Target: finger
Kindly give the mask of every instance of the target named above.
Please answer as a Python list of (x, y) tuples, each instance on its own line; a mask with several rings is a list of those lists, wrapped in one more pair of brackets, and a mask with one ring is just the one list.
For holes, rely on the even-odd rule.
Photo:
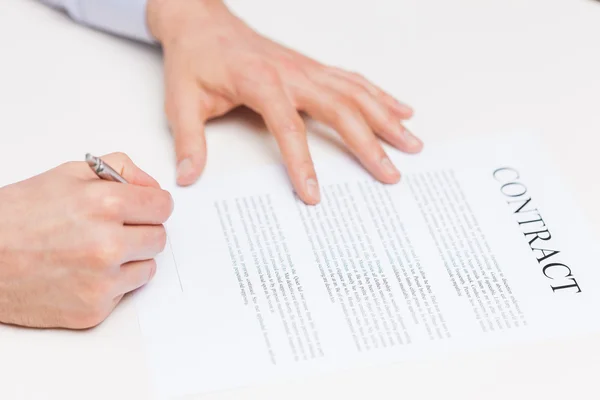
[(393, 109), (395, 113), (397, 113), (400, 118), (404, 119), (408, 119), (412, 117), (414, 113), (413, 109), (409, 106), (401, 102), (362, 76), (336, 67), (332, 67), (327, 70), (333, 75), (337, 75), (353, 82), (361, 86), (375, 97), (380, 99)]
[(152, 260), (138, 261), (125, 264), (121, 266), (117, 284), (119, 289), (119, 292), (125, 294), (133, 291), (145, 285), (155, 276), (157, 265), (155, 259), (150, 259)]
[(166, 245), (167, 236), (164, 226), (160, 225), (154, 226), (124, 226), (121, 231), (121, 242), (124, 248), (121, 257), (121, 264), (134, 261), (141, 261), (151, 259), (155, 257), (163, 251)]
[(156, 188), (160, 188), (159, 183), (153, 178), (134, 164), (132, 160), (124, 153), (112, 153), (101, 157), (102, 160), (122, 176), (125, 180), (131, 184)]
[(169, 192), (164, 190), (155, 188), (122, 184), (110, 182), (104, 182), (98, 181), (98, 182), (91, 195), (100, 199), (100, 206), (97, 211), (104, 217), (108, 217), (128, 225), (159, 225), (165, 223), (171, 215), (174, 207), (173, 200)]
[(357, 108), (344, 97), (336, 93), (309, 85), (305, 85), (297, 94), (297, 100), (299, 108), (306, 112), (314, 118), (334, 128), (342, 137), (349, 148), (370, 173), (378, 180), (385, 183), (395, 183), (399, 181), (401, 175), (388, 157), (374, 134)]
[(206, 142), (204, 132), (204, 126), (206, 119), (206, 111), (203, 107), (201, 90), (195, 80), (184, 73), (186, 71), (171, 57), (165, 57), (165, 83), (166, 87), (165, 106), (166, 113), (172, 133), (174, 137), (177, 162), (177, 184), (185, 186), (194, 183), (200, 175), (206, 163)]
[(379, 99), (370, 93), (362, 86), (354, 82), (339, 76), (335, 76), (328, 74), (313, 74), (313, 80), (319, 84), (339, 93), (344, 96), (356, 105), (359, 109), (367, 122), (376, 134), (398, 149), (410, 153), (414, 153), (419, 152), (422, 148), (422, 142), (405, 127), (401, 124), (397, 114), (391, 111), (390, 107)]
[(242, 95), (247, 105), (262, 115), (269, 130), (274, 134), (281, 152), (293, 186), (298, 195), (305, 203), (313, 205), (320, 201), (320, 195), (319, 186), (314, 166), (309, 150), (304, 122), (282, 88), (279, 82), (275, 81), (260, 88), (242, 91)]

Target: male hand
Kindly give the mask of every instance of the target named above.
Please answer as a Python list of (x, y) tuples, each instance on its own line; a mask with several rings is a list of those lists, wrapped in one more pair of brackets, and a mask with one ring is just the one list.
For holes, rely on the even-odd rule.
[(206, 121), (224, 114), (237, 106), (244, 105), (261, 114), (267, 126), (276, 138), (294, 187), (300, 198), (309, 204), (318, 203), (320, 198), (317, 179), (309, 150), (303, 121), (298, 111), (302, 111), (334, 128), (341, 136), (349, 148), (374, 177), (385, 183), (396, 183), (400, 177), (398, 170), (390, 161), (377, 138), (381, 138), (403, 151), (413, 153), (421, 150), (423, 144), (400, 123), (411, 117), (413, 111), (359, 75), (323, 65), (276, 43), (256, 33), (228, 10), (221, 0), (150, 0), (148, 6), (148, 21), (151, 32), (163, 45), (165, 61), (166, 113), (174, 135), (178, 162), (178, 184), (189, 185), (198, 178), (206, 162), (206, 144), (203, 127)]
[(163, 225), (170, 215), (174, 206), (169, 192), (161, 190), (157, 182), (134, 165), (126, 155), (112, 154), (102, 158), (123, 175), (130, 185), (99, 180), (85, 162), (68, 163), (30, 179), (0, 189), (0, 322), (30, 327), (83, 329), (98, 325), (110, 314), (123, 295), (145, 285), (153, 276), (156, 269), (154, 258), (165, 247), (166, 235)]

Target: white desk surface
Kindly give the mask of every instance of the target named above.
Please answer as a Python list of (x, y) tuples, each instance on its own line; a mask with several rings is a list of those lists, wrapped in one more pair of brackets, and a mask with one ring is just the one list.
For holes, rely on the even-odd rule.
[[(458, 138), (528, 128), (544, 135), (596, 233), (600, 230), (600, 187), (598, 183), (600, 134), (600, 4), (591, 0), (377, 0), (363, 1), (333, 0), (231, 0), (235, 11), (264, 33), (324, 61), (357, 70), (415, 107), (416, 116), (409, 126), (430, 143), (445, 137)], [(88, 151), (101, 154), (113, 151), (126, 151), (142, 167), (166, 184), (174, 179), (174, 150), (162, 114), (161, 54), (154, 49), (76, 26), (63, 16), (30, 0), (1, 0), (0, 5), (0, 181), (2, 185), (27, 177), (68, 160), (79, 159)], [(525, 399), (600, 398), (596, 383), (600, 368), (600, 334), (588, 337), (537, 344), (451, 358), (347, 372), (306, 381), (192, 397), (206, 399), (440, 399)], [(39, 331), (0, 326), (0, 399), (151, 399), (134, 306), (127, 300), (101, 327), (85, 332)], [(218, 175), (241, 168), (280, 161), (273, 141), (248, 113), (239, 113), (209, 126), (209, 163), (205, 175)], [(311, 140), (314, 155), (321, 156), (340, 150), (315, 136)]]

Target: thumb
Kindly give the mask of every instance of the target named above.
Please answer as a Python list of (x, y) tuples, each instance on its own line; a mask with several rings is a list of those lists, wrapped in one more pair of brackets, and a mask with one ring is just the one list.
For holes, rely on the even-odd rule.
[(177, 184), (184, 186), (194, 183), (200, 175), (206, 163), (206, 142), (204, 130), (206, 112), (203, 102), (204, 95), (200, 88), (192, 81), (179, 77), (167, 78), (167, 93), (166, 104), (167, 116), (175, 142), (175, 147), (177, 162)]
[(158, 182), (148, 174), (142, 170), (124, 153), (112, 153), (101, 157), (102, 160), (122, 176), (128, 183), (141, 186), (160, 188), (160, 186)]

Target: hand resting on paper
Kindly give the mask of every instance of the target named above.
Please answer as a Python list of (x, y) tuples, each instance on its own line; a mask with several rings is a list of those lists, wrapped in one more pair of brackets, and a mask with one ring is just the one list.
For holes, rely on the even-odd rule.
[(206, 121), (225, 114), (242, 104), (261, 114), (268, 128), (276, 138), (293, 185), (300, 198), (310, 204), (318, 203), (320, 198), (318, 182), (309, 151), (304, 124), (298, 112), (302, 111), (334, 128), (341, 136), (351, 151), (373, 176), (384, 183), (396, 183), (400, 178), (399, 172), (386, 156), (378, 137), (403, 151), (413, 153), (421, 151), (422, 143), (403, 126), (402, 121), (412, 117), (412, 110), (359, 75), (324, 65), (261, 36), (229, 11), (221, 0), (149, 0), (147, 18), (150, 31), (162, 44), (164, 51), (166, 98), (166, 113), (174, 135), (178, 164), (178, 184), (191, 185), (200, 175), (206, 162), (206, 144), (203, 130)]
[(85, 162), (67, 163), (35, 177), (0, 189), (0, 322), (30, 327), (83, 329), (98, 325), (109, 315), (124, 295), (146, 284), (154, 275), (156, 268), (154, 258), (165, 247), (166, 233), (162, 225), (169, 217), (173, 208), (172, 198), (168, 192), (161, 190), (157, 182), (133, 164), (127, 156), (120, 154), (110, 154), (103, 159), (122, 174), (130, 185), (99, 180)]

